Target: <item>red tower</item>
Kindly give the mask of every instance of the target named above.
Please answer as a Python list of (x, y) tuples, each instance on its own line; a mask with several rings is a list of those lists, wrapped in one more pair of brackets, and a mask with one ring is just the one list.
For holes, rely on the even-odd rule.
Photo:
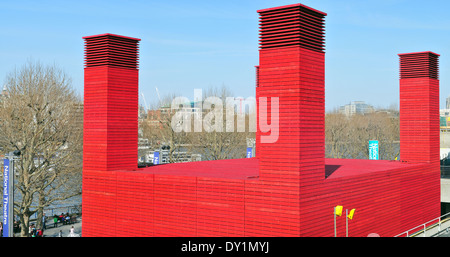
[[(261, 133), (261, 127), (258, 131), (260, 159), (260, 175), (262, 179), (271, 178), (280, 179), (278, 178), (295, 179), (302, 182), (322, 180), (324, 176), (324, 144), (325, 140), (324, 129), (324, 108), (325, 104), (324, 81), (325, 76), (324, 31), (324, 18), (326, 14), (297, 3), (297, 5), (260, 10), (260, 54), (259, 75), (257, 91), (258, 98), (267, 97), (269, 101), (274, 98), (279, 98), (279, 117), (268, 116), (268, 120), (279, 119), (279, 131), (270, 131), (271, 135), (278, 134), (276, 142), (266, 144), (260, 139), (269, 133)], [(260, 102), (259, 108), (270, 108), (271, 104), (263, 107)], [(280, 171), (274, 170), (274, 166), (283, 170), (283, 175)], [(269, 116), (272, 111), (268, 111)]]
[[(84, 37), (85, 44), (84, 119), (83, 179), (83, 202), (84, 214), (83, 221), (90, 226), (92, 218), (101, 213), (107, 216), (111, 215), (110, 208), (115, 205), (115, 201), (110, 197), (112, 192), (116, 192), (115, 186), (111, 181), (112, 171), (119, 170), (137, 170), (138, 122), (138, 47), (139, 39), (110, 34), (92, 36)], [(95, 226), (102, 226), (102, 222), (92, 221)], [(99, 197), (89, 197), (93, 194)], [(106, 229), (109, 225), (104, 224)]]
[(103, 34), (94, 36), (84, 37), (85, 43), (85, 71), (84, 134), (84, 167), (99, 170), (123, 170), (137, 168), (136, 160), (137, 156), (138, 104), (138, 43), (140, 39), (126, 37), (110, 34)]
[(410, 162), (433, 162), (439, 166), (439, 154), (440, 136), (438, 128), (439, 126), (439, 92), (438, 61), (439, 55), (431, 52), (420, 52), (416, 53), (399, 54), (400, 58), (400, 139), (401, 146), (400, 149), (400, 156), (402, 160)]
[[(301, 203), (300, 194), (306, 187), (310, 188), (322, 182), (325, 176), (325, 139), (324, 128), (325, 98), (324, 85), (325, 81), (324, 20), (326, 14), (301, 4), (296, 4), (287, 6), (266, 9), (258, 11), (260, 18), (260, 61), (257, 69), (258, 75), (256, 94), (259, 111), (267, 109), (267, 121), (265, 115), (258, 114), (258, 124), (269, 124), (278, 119), (279, 129), (265, 133), (259, 125), (257, 135), (257, 156), (260, 166), (259, 175), (260, 182), (270, 187), (271, 201), (267, 201), (267, 195), (254, 195), (255, 198), (265, 202), (269, 206), (273, 206), (272, 212), (262, 213), (258, 212), (254, 213), (256, 222), (246, 227), (250, 233), (252, 229), (259, 232), (254, 235), (261, 235), (261, 228), (269, 224), (282, 234), (286, 235), (286, 230), (297, 236), (300, 232), (300, 217)], [(277, 98), (279, 105), (278, 111), (272, 110), (272, 103)], [(273, 142), (264, 143), (264, 137), (275, 137)], [(271, 216), (274, 212), (279, 216), (276, 220)], [(280, 205), (288, 211), (279, 212)], [(262, 98), (267, 98), (267, 104), (262, 102)], [(248, 219), (253, 214), (247, 212)]]
[[(418, 191), (422, 200), (424, 203), (440, 201), (440, 185), (436, 183), (440, 178), (440, 161), (439, 98), (439, 54), (429, 52), (423, 52), (399, 54), (400, 64), (400, 160), (412, 163), (429, 163), (431, 167), (426, 170), (421, 178), (420, 184), (423, 189)], [(417, 182), (411, 180), (403, 186), (410, 186)], [(434, 204), (431, 212), (439, 211)], [(416, 212), (411, 215), (417, 215)]]

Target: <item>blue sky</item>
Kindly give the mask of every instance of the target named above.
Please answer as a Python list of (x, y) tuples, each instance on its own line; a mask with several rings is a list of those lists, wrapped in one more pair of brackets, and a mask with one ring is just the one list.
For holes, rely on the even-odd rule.
[[(236, 96), (247, 97), (255, 95), (255, 67), (258, 63), (258, 9), (298, 3), (290, 0), (166, 1), (141, 0), (113, 1), (42, 1), (0, 0), (0, 76), (3, 82), (6, 75), (16, 67), (20, 67), (30, 59), (47, 64), (56, 64), (72, 77), (76, 92), (83, 93), (83, 36), (105, 33), (113, 33), (142, 39), (140, 46), (140, 89), (149, 103), (157, 101), (156, 86), (161, 95), (175, 93), (193, 99), (194, 89), (227, 86)], [(398, 105), (398, 53), (432, 51), (440, 54), (441, 108), (445, 106), (445, 98), (450, 95), (450, 17), (448, 13), (450, 1), (442, 0), (421, 1), (415, 0), (303, 0), (302, 3), (327, 13), (326, 24), (326, 109), (330, 110), (351, 101), (361, 100), (376, 106)]]

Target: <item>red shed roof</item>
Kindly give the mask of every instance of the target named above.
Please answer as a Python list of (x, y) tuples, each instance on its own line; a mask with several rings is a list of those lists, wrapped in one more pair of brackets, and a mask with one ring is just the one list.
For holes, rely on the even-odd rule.
[(206, 161), (182, 163), (177, 163), (157, 165), (140, 169), (142, 171), (147, 173), (180, 176), (210, 177), (215, 178), (240, 179), (249, 179), (256, 178), (259, 174), (259, 163), (257, 158), (249, 158), (247, 159), (236, 159), (226, 160)]
[(396, 170), (404, 168), (410, 168), (410, 167), (423, 165), (425, 164), (409, 163), (399, 161), (379, 160), (355, 159), (325, 159), (326, 167), (326, 172), (329, 179), (342, 177), (359, 175), (392, 170)]
[[(207, 177), (212, 178), (239, 179), (257, 179), (259, 175), (259, 160), (256, 158), (248, 158), (246, 159), (240, 159), (224, 160), (183, 163), (178, 163), (158, 165), (139, 169), (141, 172), (153, 174), (181, 176)], [(414, 164), (397, 161), (375, 160), (334, 159), (325, 159), (325, 172), (329, 179), (366, 174), (376, 172), (401, 169), (403, 168), (424, 165), (422, 164)]]

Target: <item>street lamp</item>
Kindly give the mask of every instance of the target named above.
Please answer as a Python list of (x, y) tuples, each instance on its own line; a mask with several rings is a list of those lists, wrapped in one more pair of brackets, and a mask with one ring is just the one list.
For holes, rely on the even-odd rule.
[(4, 163), (3, 186), (4, 191), (3, 194), (3, 237), (13, 237), (14, 231), (13, 232), (14, 212), (14, 161), (20, 159), (21, 152), (18, 150), (9, 153), (5, 156)]

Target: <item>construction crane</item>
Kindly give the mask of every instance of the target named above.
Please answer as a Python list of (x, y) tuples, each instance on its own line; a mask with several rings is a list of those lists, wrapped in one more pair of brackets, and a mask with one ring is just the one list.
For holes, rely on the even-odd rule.
[(144, 104), (144, 106), (146, 110), (147, 112), (149, 108), (148, 107), (145, 97), (143, 91), (141, 94), (143, 98)]
[(158, 88), (155, 86), (156, 91), (158, 96), (159, 102), (160, 106), (161, 104), (161, 100)]

